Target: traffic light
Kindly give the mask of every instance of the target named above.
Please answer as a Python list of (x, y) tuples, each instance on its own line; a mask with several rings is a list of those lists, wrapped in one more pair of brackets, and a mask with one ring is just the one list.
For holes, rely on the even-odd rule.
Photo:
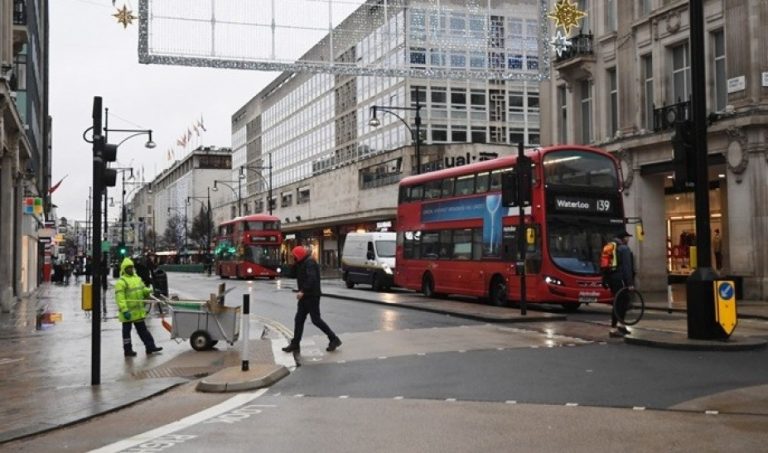
[(116, 161), (117, 155), (117, 145), (106, 143), (104, 136), (94, 137), (96, 155), (101, 157), (104, 164), (104, 169), (102, 177), (103, 181), (105, 187), (113, 187), (116, 185), (117, 171), (106, 167), (107, 163)]
[(689, 120), (675, 122), (675, 130), (671, 140), (672, 142), (674, 154), (673, 162), (674, 174), (674, 184), (677, 189), (683, 190), (694, 186), (695, 180), (695, 173), (696, 163), (693, 122)]
[(118, 248), (118, 254), (121, 259), (126, 257), (127, 255), (127, 248), (125, 244), (123, 243), (119, 243)]
[(519, 157), (513, 170), (502, 173), (502, 207), (530, 206), (532, 195), (532, 161), (530, 157), (524, 155)]

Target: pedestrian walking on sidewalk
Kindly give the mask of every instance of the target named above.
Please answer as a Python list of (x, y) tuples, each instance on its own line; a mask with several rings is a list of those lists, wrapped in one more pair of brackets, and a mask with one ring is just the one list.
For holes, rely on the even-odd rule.
[(133, 261), (129, 258), (125, 258), (122, 262), (120, 268), (120, 276), (115, 285), (115, 299), (118, 306), (118, 318), (122, 324), (123, 349), (125, 357), (136, 357), (136, 352), (132, 349), (131, 334), (131, 328), (135, 325), (138, 334), (145, 346), (146, 353), (151, 354), (160, 351), (164, 348), (156, 346), (155, 342), (144, 321), (147, 314), (144, 300), (152, 291), (144, 285), (141, 278), (136, 274)]
[[(626, 287), (630, 290), (634, 290), (634, 274), (635, 276), (633, 253), (627, 244), (629, 239), (632, 235), (627, 232), (622, 230), (616, 234), (615, 238), (603, 247), (601, 259), (601, 268), (604, 274), (604, 280), (614, 297), (622, 289)], [(611, 329), (608, 334), (611, 336), (623, 336), (631, 333), (618, 319), (614, 310), (611, 310)], [(629, 295), (625, 292), (622, 294), (627, 297), (613, 302), (617, 305), (617, 309), (621, 315), (622, 310), (626, 310)]]
[(328, 336), (329, 340), (327, 351), (335, 351), (342, 343), (340, 339), (322, 319), (319, 306), (321, 293), (320, 273), (318, 264), (311, 256), (307, 248), (302, 246), (296, 246), (292, 251), (295, 261), (298, 292), (296, 296), (298, 300), (294, 329), (294, 337), (286, 347), (281, 349), (285, 352), (299, 352), (306, 316), (310, 316), (312, 323)]

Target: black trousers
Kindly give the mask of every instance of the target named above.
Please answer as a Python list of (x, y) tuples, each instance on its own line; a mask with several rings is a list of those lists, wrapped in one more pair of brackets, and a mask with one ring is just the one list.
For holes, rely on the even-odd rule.
[(132, 350), (131, 333), (132, 326), (135, 326), (138, 334), (144, 344), (146, 349), (154, 348), (156, 344), (143, 319), (139, 321), (129, 322), (124, 322), (122, 325), (122, 334), (124, 351), (128, 351)]
[[(616, 315), (617, 310), (623, 319), (627, 307), (629, 294), (625, 292), (622, 297), (614, 301), (616, 305), (616, 310), (611, 309), (611, 326), (616, 327), (618, 323), (618, 319)], [(613, 278), (609, 277), (608, 282), (611, 293), (614, 297), (625, 286), (621, 278)]]
[(307, 315), (309, 315), (313, 324), (321, 330), (330, 339), (336, 338), (335, 334), (327, 324), (322, 320), (319, 306), (320, 300), (320, 296), (305, 296), (297, 303), (297, 312), (295, 316), (294, 337), (291, 343), (298, 346), (303, 336), (304, 325)]

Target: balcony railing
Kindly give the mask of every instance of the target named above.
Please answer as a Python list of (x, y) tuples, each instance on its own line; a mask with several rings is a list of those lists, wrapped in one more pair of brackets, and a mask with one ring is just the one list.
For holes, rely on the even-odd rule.
[(27, 25), (27, 20), (26, 1), (24, 0), (14, 0), (13, 19), (13, 25)]
[(556, 57), (556, 62), (562, 62), (574, 58), (587, 55), (593, 55), (593, 39), (594, 37), (592, 33), (586, 34), (581, 33), (568, 39), (571, 41), (571, 46), (564, 51), (561, 56)]
[(675, 122), (689, 120), (691, 119), (691, 105), (690, 101), (685, 101), (667, 106), (663, 106), (659, 108), (654, 108), (653, 117), (654, 131), (656, 132), (674, 128)]

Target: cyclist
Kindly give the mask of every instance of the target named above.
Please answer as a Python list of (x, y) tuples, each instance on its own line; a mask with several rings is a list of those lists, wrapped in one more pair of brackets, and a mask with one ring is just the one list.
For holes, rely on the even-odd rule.
[[(633, 254), (627, 243), (632, 235), (623, 230), (618, 232), (612, 241), (604, 246), (601, 258), (601, 267), (604, 273), (605, 282), (614, 297), (623, 288), (634, 289), (634, 275), (635, 275)], [(622, 319), (626, 310), (629, 295), (625, 292), (622, 297), (614, 302), (617, 306), (615, 310), (611, 310), (611, 329), (608, 334), (613, 337), (628, 335), (630, 332), (627, 327), (620, 321), (615, 312), (617, 311)]]

